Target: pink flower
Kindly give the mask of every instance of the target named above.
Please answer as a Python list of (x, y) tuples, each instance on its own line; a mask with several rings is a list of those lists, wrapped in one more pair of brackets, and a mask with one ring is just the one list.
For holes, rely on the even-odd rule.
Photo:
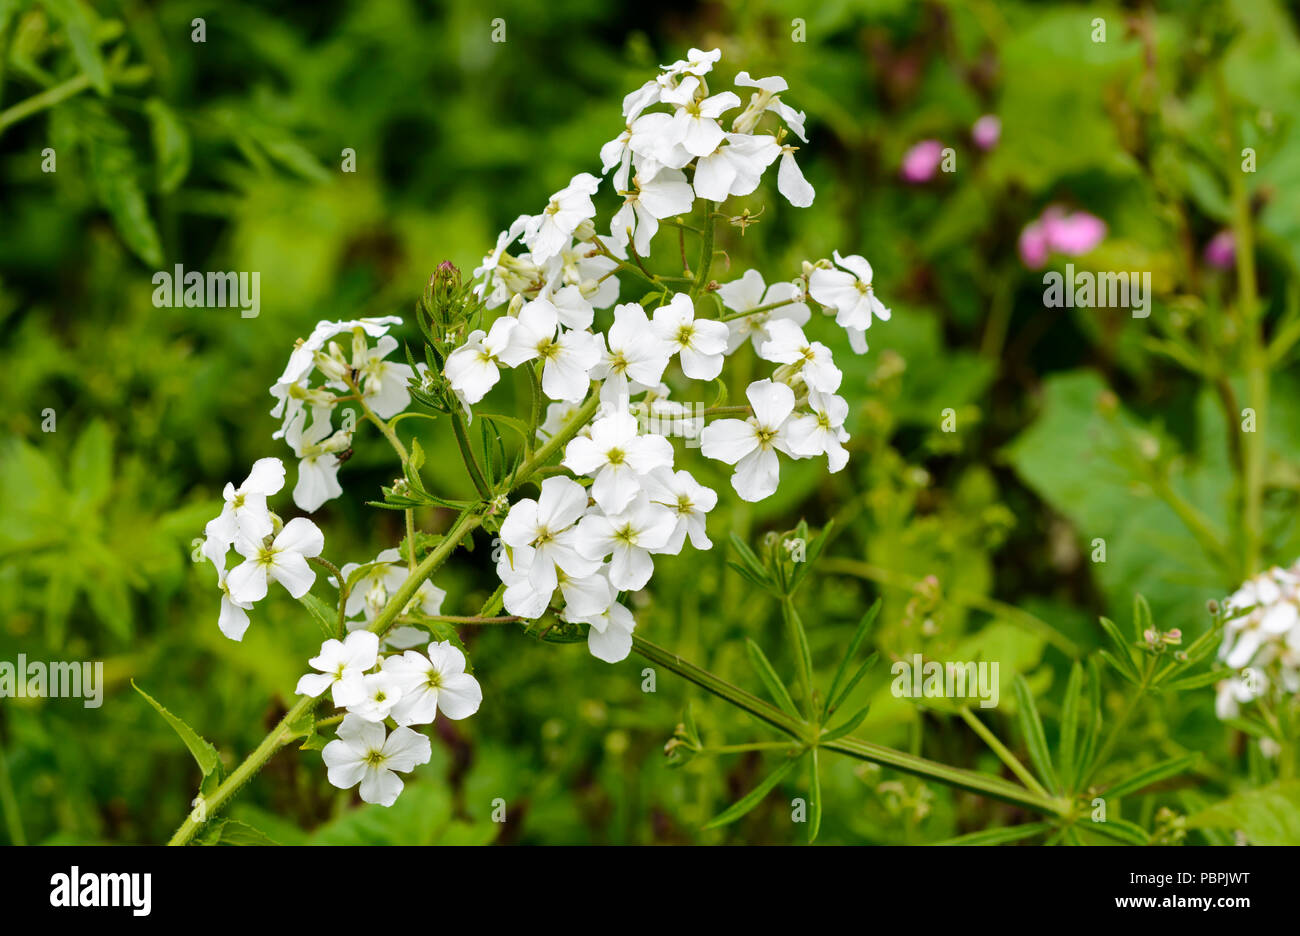
[(1021, 233), (1018, 243), (1018, 251), (1025, 266), (1031, 269), (1038, 269), (1046, 264), (1050, 251), (1050, 247), (1046, 233), (1045, 227), (1041, 221), (1035, 221), (1025, 226)]
[(1075, 256), (1088, 253), (1104, 240), (1108, 230), (1105, 222), (1090, 213), (1080, 211), (1067, 214), (1060, 206), (1053, 205), (1048, 207), (1039, 218), (1029, 224), (1022, 230), (1018, 244), (1018, 249), (1023, 263), (1030, 269), (1042, 268), (1052, 253)]
[(1001, 131), (1001, 123), (999, 118), (992, 114), (987, 114), (980, 117), (974, 124), (971, 132), (972, 138), (977, 147), (982, 150), (989, 150), (998, 143)]
[(903, 158), (900, 175), (906, 182), (917, 184), (930, 181), (938, 170), (943, 156), (944, 146), (940, 141), (931, 139), (919, 142), (909, 149)]
[(1074, 212), (1066, 215), (1060, 208), (1054, 206), (1048, 208), (1041, 217), (1050, 247), (1055, 252), (1071, 256), (1078, 256), (1090, 252), (1105, 238), (1108, 228), (1102, 220), (1086, 212)]
[(1203, 256), (1206, 263), (1213, 268), (1221, 270), (1231, 269), (1235, 263), (1235, 241), (1232, 231), (1227, 228), (1217, 233), (1207, 244), (1204, 249)]

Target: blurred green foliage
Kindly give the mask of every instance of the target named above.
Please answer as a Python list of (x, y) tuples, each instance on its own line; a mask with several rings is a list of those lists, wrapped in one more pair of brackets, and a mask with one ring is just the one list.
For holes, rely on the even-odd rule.
[[(1102, 646), (1101, 613), (1125, 621), (1135, 592), (1145, 594), (1161, 627), (1204, 632), (1206, 599), (1222, 598), (1246, 575), (1231, 420), (1221, 401), (1248, 393), (1233, 320), (1234, 276), (1205, 267), (1199, 246), (1232, 221), (1234, 157), (1224, 134), (1256, 149), (1259, 170), (1244, 180), (1257, 235), (1263, 318), (1275, 338), (1294, 322), (1300, 252), (1300, 58), (1294, 13), (1269, 0), (1185, 3), (1168, 13), (1092, 4), (757, 0), (627, 7), (587, 0), (496, 3), (347, 0), (295, 4), (122, 0), (0, 0), (0, 425), (0, 659), (103, 659), (108, 692), (100, 710), (69, 700), (0, 700), (0, 804), (10, 840), (33, 842), (162, 842), (188, 810), (199, 777), (172, 731), (129, 686), (134, 681), (214, 743), (231, 768), (279, 717), (319, 631), (283, 594), (261, 605), (243, 644), (220, 636), (212, 571), (190, 556), (224, 484), (280, 448), (267, 392), (294, 342), (319, 319), (406, 314), (441, 259), (470, 270), (517, 213), (536, 210), (620, 130), (620, 98), (689, 47), (722, 47), (724, 68), (789, 79), (788, 100), (810, 117), (800, 163), (819, 194), (812, 209), (794, 210), (763, 191), (734, 205), (766, 203), (761, 237), (724, 234), (732, 269), (790, 270), (835, 250), (868, 256), (894, 320), (873, 330), (866, 357), (836, 343), (854, 440), (848, 470), (826, 477), (819, 461), (787, 464), (776, 496), (710, 516), (714, 553), (664, 560), (638, 611), (638, 633), (756, 692), (744, 640), (754, 638), (785, 676), (794, 670), (776, 605), (727, 568), (726, 533), (757, 544), (767, 532), (837, 520), (829, 564), (799, 596), (819, 677), (832, 673), (863, 609), (880, 593), (885, 605), (872, 640), (884, 656), (1001, 660), (1004, 706), (985, 720), (1015, 738), (1015, 675), (1025, 674), (1054, 730), (1070, 659)], [(751, 738), (749, 720), (661, 670), (650, 694), (637, 656), (609, 667), (577, 647), (540, 645), (505, 627), (463, 633), (486, 701), (473, 720), (436, 724), (434, 756), (387, 812), (328, 786), (316, 752), (279, 754), (228, 813), (282, 843), (796, 842), (789, 801), (808, 792), (799, 772), (739, 823), (706, 833), (699, 828), (771, 771), (758, 752), (668, 766), (662, 750), (689, 699), (710, 744)], [(1160, 806), (1198, 815), (1190, 841), (1222, 841), (1224, 827), (1276, 839), (1264, 809), (1295, 817), (1294, 748), (1273, 765), (1216, 719), (1211, 688), (1164, 697), (1127, 732), (1117, 754), (1123, 772), (1192, 750), (1206, 755), (1195, 772), (1123, 806), (1148, 828)], [(842, 758), (823, 756), (823, 842), (917, 842), (1027, 821), (1021, 810)], [(1084, 208), (1108, 222), (1109, 239), (1080, 265), (1152, 271), (1157, 298), (1145, 323), (1122, 309), (1043, 309), (1040, 275), (1024, 270), (1015, 252), (1018, 231), (1054, 201)], [(1288, 563), (1300, 554), (1300, 376), (1288, 347), (1276, 359), (1267, 421), (1262, 559)], [(401, 516), (363, 506), (396, 471), (385, 445), (365, 432), (340, 477), (348, 493), (318, 514), (333, 561), (364, 561), (402, 538)], [(995, 774), (1003, 767), (958, 718), (893, 698), (882, 667), (854, 692), (875, 705), (856, 735)], [(179, 262), (187, 269), (261, 272), (261, 316), (242, 320), (235, 309), (155, 309), (150, 276)], [(471, 613), (495, 585), (482, 543), (438, 573), (450, 613)], [(928, 136), (956, 149), (957, 171), (920, 186), (899, 181), (902, 153)], [(441, 424), (423, 438), (429, 488), (461, 497), (469, 491)], [(1219, 372), (1193, 375), (1184, 367), (1189, 334), (1208, 335)], [(986, 154), (970, 143), (969, 126), (984, 112), (1001, 116), (1002, 141)], [(1200, 515), (1222, 555), (1208, 551), (1162, 490)], [(700, 481), (723, 490), (729, 472), (698, 460)], [(493, 16), (505, 19), (506, 43), (491, 42)], [(508, 822), (492, 822), (494, 800), (508, 803)]]

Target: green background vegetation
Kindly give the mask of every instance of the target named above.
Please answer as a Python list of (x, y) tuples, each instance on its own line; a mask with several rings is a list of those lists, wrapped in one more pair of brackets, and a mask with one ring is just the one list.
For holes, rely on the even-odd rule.
[[(240, 645), (219, 634), (213, 572), (189, 556), (225, 485), (265, 454), (286, 458), (267, 393), (293, 343), (319, 319), (404, 314), (400, 338), (419, 340), (410, 309), (439, 260), (472, 270), (503, 227), (582, 171), (598, 171), (597, 148), (620, 131), (620, 98), (692, 46), (724, 49), (721, 74), (784, 75), (810, 130), (799, 161), (819, 194), (813, 208), (797, 211), (775, 197), (774, 182), (728, 208), (767, 206), (757, 230), (723, 232), (722, 282), (756, 265), (770, 281), (834, 250), (868, 256), (894, 320), (871, 329), (871, 353), (858, 359), (836, 338), (854, 440), (848, 469), (827, 477), (823, 462), (783, 463), (781, 491), (758, 506), (734, 503), (709, 517), (715, 551), (659, 560), (652, 590), (635, 598), (639, 633), (758, 693), (744, 638), (758, 642), (785, 678), (795, 670), (777, 605), (726, 566), (728, 532), (759, 547), (766, 532), (836, 519), (835, 539), (798, 600), (822, 684), (875, 596), (885, 601), (870, 642), (883, 656), (1001, 661), (1001, 707), (980, 717), (1025, 759), (1011, 680), (1021, 673), (1035, 693), (1053, 749), (1070, 661), (1103, 646), (1103, 613), (1129, 632), (1134, 593), (1146, 595), (1158, 626), (1196, 637), (1211, 624), (1204, 604), (1231, 591), (1253, 567), (1300, 557), (1300, 380), (1291, 351), (1300, 258), (1300, 54), (1294, 11), (1265, 0), (1182, 4), (1168, 14), (1102, 4), (727, 1), (696, 5), (368, 0), (311, 3), (0, 1), (0, 660), (104, 660), (104, 707), (89, 711), (74, 700), (0, 700), (0, 837), (27, 842), (164, 842), (188, 810), (199, 773), (168, 725), (129, 686), (134, 681), (214, 743), (233, 767), (277, 720), (321, 633), (300, 605), (273, 591)], [(642, 692), (643, 659), (603, 665), (581, 646), (546, 646), (503, 626), (463, 633), (486, 701), (472, 720), (434, 725), (434, 756), (387, 812), (328, 786), (318, 752), (281, 752), (229, 811), (281, 843), (802, 842), (788, 803), (808, 790), (798, 771), (738, 823), (706, 833), (700, 827), (773, 770), (771, 752), (699, 758), (673, 768), (663, 753), (688, 699), (710, 745), (765, 738), (749, 719), (660, 669), (655, 693)], [(1298, 840), (1295, 745), (1267, 764), (1242, 732), (1215, 719), (1213, 687), (1143, 699), (1099, 782), (1193, 750), (1205, 754), (1194, 770), (1109, 807), (1165, 840), (1180, 840), (1179, 819), (1221, 803), (1186, 840)], [(823, 843), (922, 843), (1033, 820), (1025, 811), (855, 761), (822, 755)], [(1118, 309), (1043, 309), (1041, 275), (1024, 270), (1015, 251), (1019, 230), (1054, 201), (1100, 215), (1110, 236), (1080, 267), (1152, 272), (1157, 299), (1146, 321)], [(1199, 248), (1235, 217), (1257, 240), (1258, 318), (1274, 353), (1260, 435), (1259, 522), (1246, 522), (1237, 414), (1251, 393), (1249, 323), (1236, 275), (1207, 269)], [(347, 493), (317, 514), (333, 562), (364, 561), (401, 539), (401, 515), (365, 507), (397, 471), (384, 440), (363, 426), (341, 478)], [(884, 665), (854, 691), (873, 710), (854, 734), (957, 766), (1007, 771), (960, 717), (892, 698)], [(246, 321), (233, 309), (155, 309), (150, 275), (179, 262), (188, 270), (260, 271), (262, 315)], [(436, 575), (451, 613), (473, 613), (495, 585), (483, 538)], [(414, 419), (427, 453), (426, 485), (454, 497), (471, 495), (445, 427)], [(917, 187), (898, 180), (901, 154), (928, 136), (956, 149), (958, 171)], [(1001, 144), (981, 154), (968, 128), (984, 112), (1002, 117)], [(683, 464), (721, 492), (728, 473), (691, 452)], [(1113, 672), (1099, 695), (1108, 720), (1126, 703)], [(1240, 146), (1257, 150), (1258, 172), (1240, 173)], [(506, 19), (507, 42), (491, 43), (491, 16)], [(507, 824), (489, 821), (496, 797), (509, 803)], [(806, 18), (806, 43), (791, 42), (792, 18)], [(192, 18), (206, 19), (206, 43), (190, 41)], [(356, 173), (339, 171), (343, 148), (356, 150)], [(1107, 42), (1091, 42), (1094, 17), (1106, 19)], [(57, 172), (41, 172), (44, 148), (56, 150)], [(943, 410), (955, 410), (957, 432), (941, 432)], [(438, 530), (448, 519), (428, 510), (420, 524)], [(1106, 540), (1106, 562), (1091, 562), (1094, 539)]]

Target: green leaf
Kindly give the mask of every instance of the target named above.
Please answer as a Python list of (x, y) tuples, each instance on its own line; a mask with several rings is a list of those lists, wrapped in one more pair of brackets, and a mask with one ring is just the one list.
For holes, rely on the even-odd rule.
[(869, 713), (871, 705), (864, 706), (856, 713), (849, 718), (838, 727), (827, 732), (819, 738), (819, 743), (825, 743), (836, 740), (849, 734), (861, 724)]
[(808, 843), (813, 844), (819, 834), (822, 816), (822, 797), (819, 773), (818, 750), (814, 747), (809, 753), (810, 791), (809, 798), (809, 814)]
[(1051, 829), (1051, 824), (1044, 822), (1037, 822), (975, 832), (934, 843), (937, 846), (980, 846), (1005, 844), (1022, 840), (1039, 835)]
[[(787, 597), (782, 600), (782, 609), (787, 622), (790, 637), (795, 646), (797, 653), (797, 659), (802, 675), (802, 684), (810, 694), (813, 683), (812, 676), (813, 669), (810, 649), (806, 632), (801, 619), (791, 600)], [(811, 697), (804, 700), (811, 713), (812, 701)]]
[(844, 701), (848, 699), (853, 691), (878, 659), (879, 653), (874, 650), (861, 664), (854, 675), (827, 707), (827, 715), (833, 714)]
[(1069, 790), (1073, 785), (1077, 748), (1079, 707), (1083, 678), (1083, 669), (1076, 661), (1072, 666), (1066, 690), (1062, 711), (1060, 733), (1060, 769), (1062, 782)]
[(1115, 623), (1106, 617), (1100, 617), (1099, 621), (1103, 629), (1109, 637), (1117, 650), (1117, 657), (1111, 657), (1112, 664), (1124, 674), (1128, 676), (1135, 682), (1139, 680), (1140, 676), (1133, 662), (1129, 647)]
[(181, 719), (170, 712), (132, 681), (132, 686), (173, 728), (193, 755), (205, 779), (220, 768), (220, 758), (214, 746), (195, 732)]
[(752, 581), (763, 583), (763, 587), (771, 589), (774, 583), (768, 570), (751, 548), (738, 536), (732, 532), (729, 537), (729, 542), (739, 558), (740, 563), (748, 569), (750, 574), (748, 578)]
[(1193, 766), (1200, 758), (1199, 752), (1161, 762), (1138, 772), (1106, 789), (1102, 795), (1107, 798), (1117, 798), (1135, 792), (1169, 777), (1179, 774)]
[(111, 486), (113, 457), (112, 442), (107, 425), (99, 420), (95, 420), (86, 427), (79, 436), (73, 450), (70, 463), (71, 485), (76, 492), (83, 508), (93, 508), (101, 505), (108, 495)]
[(191, 162), (191, 148), (189, 134), (174, 111), (161, 98), (153, 97), (145, 102), (144, 108), (150, 122), (155, 159), (158, 190), (163, 193), (173, 192), (179, 187), (188, 173)]
[(789, 758), (760, 784), (741, 799), (704, 825), (703, 830), (711, 830), (736, 821), (757, 806), (760, 801), (798, 765), (800, 758)]
[(1266, 787), (1241, 792), (1190, 816), (1186, 824), (1192, 828), (1222, 828), (1242, 831), (1249, 842), (1258, 846), (1300, 844), (1300, 779), (1274, 783)]
[(858, 624), (852, 639), (841, 660), (827, 693), (826, 713), (832, 710), (841, 682), (846, 674), (849, 663), (856, 655), (861, 645), (871, 630), (882, 606), (882, 599), (878, 598), (864, 614)]
[(1093, 822), (1085, 828), (1096, 833), (1128, 844), (1139, 845), (1147, 845), (1151, 842), (1148, 835), (1139, 825), (1120, 819), (1109, 819), (1101, 822)]
[(1143, 641), (1146, 630), (1154, 628), (1152, 613), (1147, 600), (1140, 594), (1134, 594), (1134, 626), (1136, 634), (1135, 639), (1139, 642)]
[(259, 830), (239, 820), (227, 819), (220, 819), (208, 824), (208, 828), (196, 843), (207, 846), (276, 846), (280, 844)]
[(1088, 700), (1084, 712), (1084, 733), (1077, 764), (1077, 777), (1083, 778), (1088, 776), (1092, 768), (1102, 724), (1101, 681), (1100, 667), (1095, 658), (1089, 658), (1088, 663)]
[(827, 542), (834, 525), (834, 520), (829, 520), (818, 535), (808, 545), (804, 561), (798, 564), (794, 571), (790, 582), (789, 591), (792, 593), (799, 588), (823, 550)]
[(90, 173), (99, 202), (107, 210), (124, 242), (133, 253), (148, 265), (157, 267), (163, 264), (161, 243), (135, 175), (137, 160), (128, 142), (114, 134), (91, 137), (88, 143)]
[(1161, 686), (1162, 690), (1183, 691), (1202, 688), (1213, 684), (1230, 675), (1228, 671), (1217, 669), (1169, 682)]
[(1035, 705), (1032, 694), (1022, 675), (1016, 674), (1014, 684), (1020, 724), (1031, 759), (1041, 780), (1051, 793), (1056, 794), (1058, 790), (1058, 784), (1047, 746), (1043, 726)]
[(751, 663), (773, 699), (779, 707), (798, 719), (800, 715), (787, 689), (780, 680), (763, 651), (752, 639), (746, 638), (746, 646)]
[(94, 36), (94, 25), (88, 9), (77, 0), (44, 0), (44, 5), (65, 29), (70, 47), (79, 67), (86, 75), (94, 89), (102, 96), (107, 97), (111, 90), (106, 69)]
[(319, 598), (308, 592), (298, 599), (306, 608), (321, 627), (327, 637), (336, 637), (337, 619), (337, 609), (332, 607)]

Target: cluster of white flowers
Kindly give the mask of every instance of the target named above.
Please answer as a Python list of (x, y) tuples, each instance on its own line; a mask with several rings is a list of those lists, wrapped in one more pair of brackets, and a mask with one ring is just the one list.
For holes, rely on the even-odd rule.
[[(284, 485), (285, 469), (279, 458), (264, 458), (255, 462), (249, 475), (238, 488), (228, 482), (223, 492), (224, 502), (221, 514), (206, 525), (201, 554), (213, 563), (218, 573), (218, 586), (222, 593), (219, 621), (221, 632), (235, 641), (241, 640), (249, 625), (248, 611), (267, 594), (270, 579), (276, 579), (295, 599), (304, 595), (315, 581), (315, 573), (306, 560), (320, 555), (324, 541), (320, 529), (308, 518), (295, 518), (285, 525), (267, 506), (267, 497), (278, 492)], [(232, 546), (243, 560), (230, 570), (226, 568), (228, 554)]]
[[(731, 485), (745, 501), (763, 500), (778, 489), (780, 453), (795, 460), (825, 456), (831, 472), (845, 467), (848, 402), (837, 394), (842, 377), (828, 346), (806, 335), (812, 300), (845, 329), (855, 352), (866, 352), (865, 333), (875, 319), (889, 320), (890, 312), (873, 293), (871, 265), (855, 255), (805, 264), (798, 278), (768, 287), (756, 269), (720, 286), (710, 307), (726, 314), (715, 319), (693, 294), (665, 290), (650, 314), (641, 302), (619, 303), (619, 280), (611, 274), (632, 254), (638, 262), (649, 254), (662, 221), (689, 213), (698, 197), (712, 204), (755, 192), (766, 169), (780, 157), (777, 188), (796, 207), (810, 206), (815, 195), (794, 159), (787, 132), (806, 143), (805, 116), (780, 99), (789, 86), (781, 77), (755, 79), (741, 71), (734, 85), (752, 92), (747, 107), (733, 91), (711, 93), (706, 79), (722, 53), (695, 49), (623, 99), (624, 130), (600, 150), (602, 166), (622, 200), (603, 239), (597, 235), (595, 195), (602, 180), (583, 172), (552, 197), (541, 214), (518, 217), (475, 272), (475, 292), (491, 309), (508, 303), (508, 312), (472, 334), (448, 356), (444, 374), (469, 414), (501, 378), (501, 369), (541, 360), (541, 389), (552, 402), (539, 435), (550, 439), (596, 380), (600, 386), (601, 411), (566, 447), (562, 464), (591, 487), (560, 476), (543, 481), (539, 498), (515, 502), (502, 525), (497, 570), (505, 586), (505, 610), (529, 619), (547, 612), (559, 588), (562, 620), (589, 624), (589, 648), (600, 660), (619, 661), (630, 652), (633, 617), (618, 596), (644, 587), (653, 571), (652, 555), (679, 553), (688, 534), (695, 548), (710, 549), (704, 521), (718, 497), (685, 470), (675, 469), (673, 448), (665, 437), (641, 433), (633, 413), (640, 403), (669, 403), (665, 373), (675, 359), (686, 380), (712, 381), (747, 340), (774, 372), (748, 385), (748, 417), (721, 419), (702, 429), (701, 446), (704, 456), (735, 466)], [(593, 330), (597, 310), (614, 305), (609, 327)], [(768, 113), (782, 124), (774, 133), (759, 128)]]
[(1280, 693), (1291, 695), (1300, 691), (1300, 564), (1300, 560), (1287, 569), (1274, 567), (1248, 581), (1225, 601), (1228, 616), (1219, 658), (1237, 673), (1218, 684), (1216, 708), (1220, 718), (1236, 718), (1242, 706), (1265, 695), (1271, 687)]
[[(337, 477), (342, 455), (351, 449), (354, 424), (333, 429), (332, 413), (341, 400), (335, 393), (356, 394), (360, 402), (381, 419), (389, 419), (409, 406), (408, 382), (415, 374), (409, 365), (386, 360), (399, 343), (387, 333), (390, 327), (401, 323), (401, 317), (385, 317), (334, 322), (320, 321), (309, 337), (297, 344), (282, 375), (269, 392), (278, 400), (270, 414), (281, 419), (281, 427), (272, 437), (285, 439), (299, 459), (298, 479), (293, 492), (294, 503), (308, 514), (342, 493)], [(350, 340), (349, 354), (334, 339), (346, 335)], [(315, 371), (324, 379), (320, 385), (313, 387), (310, 382)], [(367, 339), (378, 339), (372, 348)]]
[[(648, 403), (658, 412), (688, 412), (688, 405), (671, 400), (665, 376), (674, 361), (684, 381), (713, 381), (747, 344), (773, 371), (748, 385), (746, 399), (699, 433), (703, 455), (735, 467), (730, 483), (744, 500), (759, 501), (778, 489), (779, 453), (795, 460), (825, 456), (831, 472), (845, 467), (848, 402), (837, 394), (842, 378), (828, 347), (807, 335), (813, 303), (845, 329), (854, 352), (866, 352), (865, 330), (891, 313), (873, 294), (871, 265), (857, 255), (803, 263), (798, 276), (769, 286), (755, 269), (721, 286), (700, 274), (657, 280), (643, 266), (663, 221), (689, 213), (701, 198), (711, 233), (718, 202), (756, 192), (764, 173), (778, 159), (777, 189), (793, 206), (808, 207), (815, 194), (797, 165), (789, 134), (806, 143), (804, 115), (782, 101), (786, 80), (737, 75), (734, 86), (751, 93), (746, 107), (736, 92), (711, 93), (706, 79), (721, 53), (694, 50), (623, 100), (624, 131), (600, 150), (602, 166), (622, 200), (604, 237), (597, 236), (595, 201), (602, 179), (583, 172), (552, 197), (541, 214), (518, 217), (475, 272), (473, 293), (488, 310), (507, 305), (502, 315), (467, 334), (452, 320), (442, 334), (457, 344), (446, 357), (442, 376), (469, 416), (510, 367), (535, 367), (540, 391), (551, 402), (536, 434), (545, 441), (566, 430), (561, 466), (572, 474), (545, 477), (537, 497), (516, 500), (501, 519), (497, 567), (506, 612), (533, 621), (553, 608), (562, 621), (587, 626), (590, 652), (606, 662), (622, 661), (632, 649), (633, 614), (619, 597), (647, 586), (656, 556), (712, 547), (704, 523), (718, 496), (677, 465), (668, 437), (643, 431), (633, 412)], [(431, 723), (439, 712), (455, 720), (476, 713), (483, 697), (460, 649), (412, 624), (440, 613), (445, 593), (425, 580), (396, 614), (390, 604), (412, 573), (414, 558), (389, 548), (365, 565), (347, 564), (334, 577), (351, 585), (340, 613), (349, 633), (325, 641), (296, 691), (317, 699), (328, 691), (343, 715), (337, 737), (322, 750), (330, 782), (345, 790), (359, 784), (362, 800), (389, 806), (403, 789), (399, 776), (431, 758), (430, 740), (410, 727)], [(387, 359), (399, 343), (387, 333), (398, 317), (319, 322), (309, 337), (298, 342), (272, 392), (282, 437), (299, 461), (293, 503), (309, 514), (342, 492), (337, 471), (351, 451), (355, 426), (349, 410), (336, 428), (334, 408), (352, 401), (392, 439), (388, 421), (409, 406), (412, 385), (429, 394), (440, 386), (438, 374)], [(265, 502), (285, 485), (285, 468), (278, 458), (264, 458), (239, 488), (227, 484), (222, 514), (207, 525), (202, 552), (218, 569), (221, 632), (238, 641), (248, 627), (248, 610), (266, 595), (272, 577), (299, 599), (312, 587), (324, 537), (312, 521), (301, 517), (282, 524)], [(690, 293), (663, 288), (640, 302), (620, 302), (618, 272), (631, 268), (629, 256), (654, 283), (695, 282)], [(595, 383), (600, 407), (577, 432), (570, 423)], [(232, 546), (244, 560), (227, 572), (225, 559)]]
[[(308, 662), (318, 672), (302, 676), (296, 689), (297, 694), (319, 697), (329, 690), (336, 707), (346, 710), (336, 738), (322, 749), (330, 783), (344, 790), (360, 784), (360, 797), (366, 802), (391, 806), (404, 786), (396, 772), (407, 772), (431, 759), (430, 739), (408, 727), (432, 723), (438, 713), (457, 721), (477, 712), (483, 696), (477, 680), (465, 672), (466, 656), (446, 640), (430, 645), (426, 654), (413, 650), (382, 656), (379, 637), (370, 630), (355, 630), (343, 641), (328, 639), (321, 646), (320, 653)], [(390, 718), (397, 726), (389, 734), (383, 723)]]

